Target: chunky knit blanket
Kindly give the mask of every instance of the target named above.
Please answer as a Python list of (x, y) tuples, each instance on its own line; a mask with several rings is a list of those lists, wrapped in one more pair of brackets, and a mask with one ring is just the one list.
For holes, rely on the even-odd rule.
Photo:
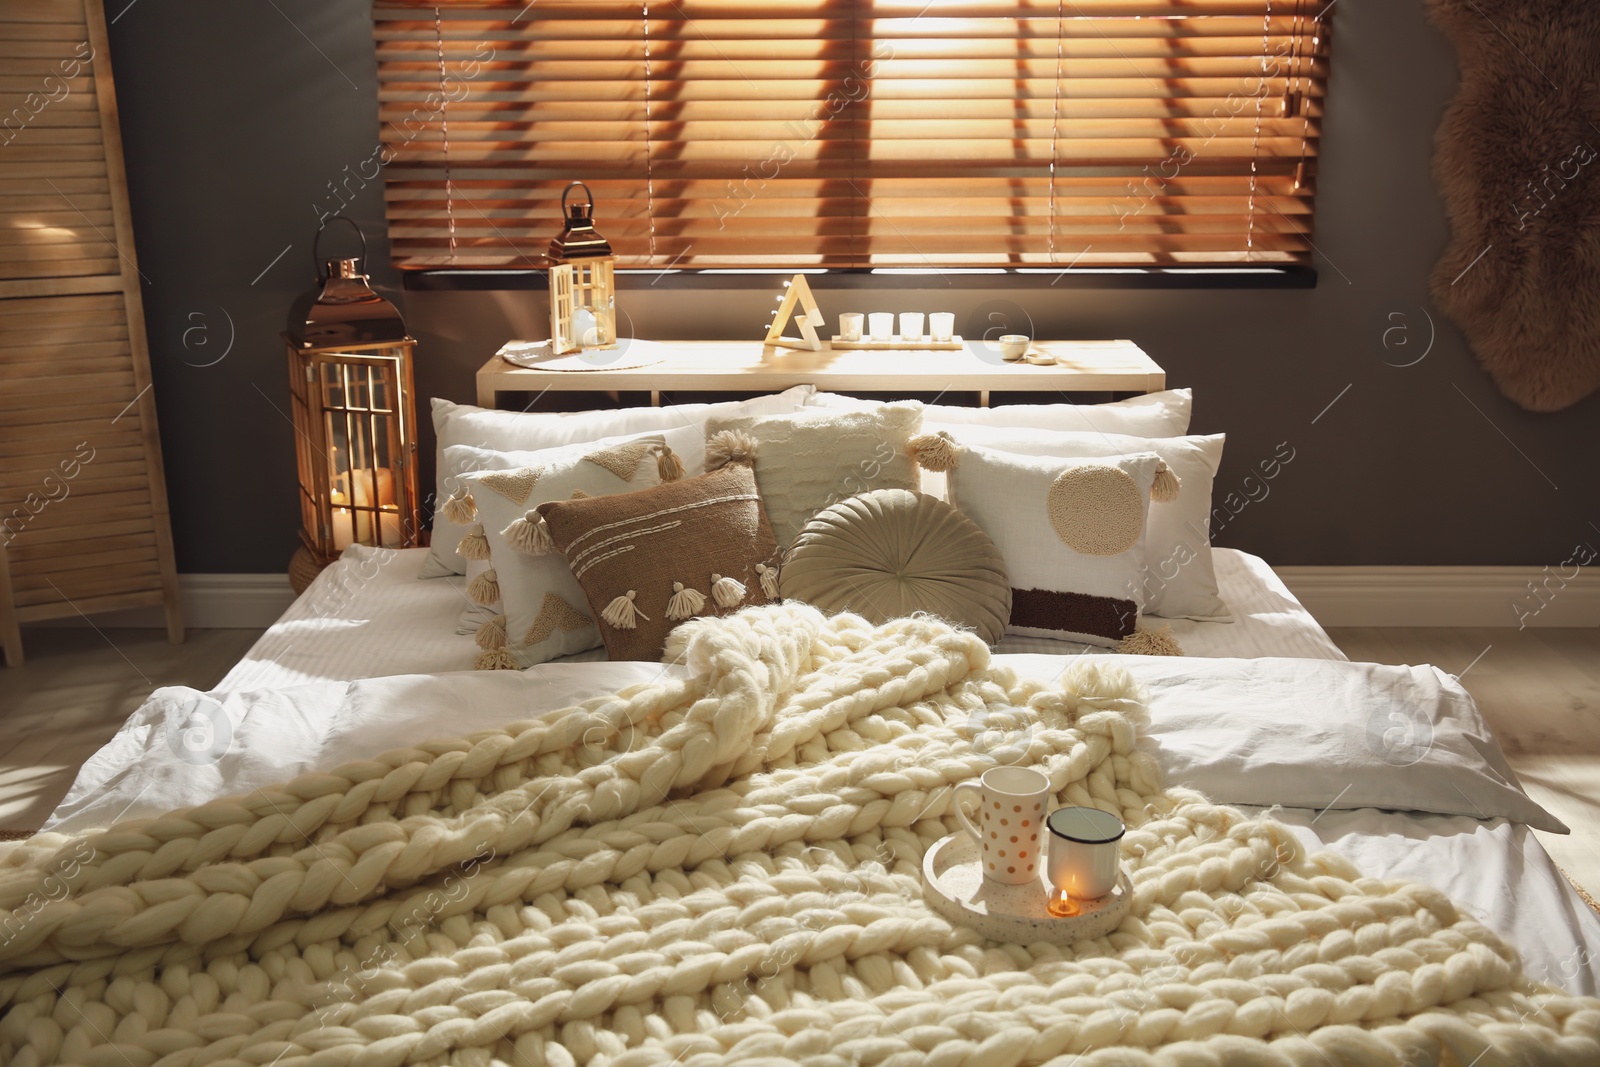
[[(783, 605), (685, 625), (667, 650), (692, 670), (496, 731), (421, 745), (258, 792), (73, 839), (56, 838), (13, 849), (0, 864), (0, 1063), (101, 1065), (692, 1064), (771, 1062), (974, 1065), (1260, 1065), (1600, 1063), (1600, 1002), (1565, 995), (1522, 977), (1511, 949), (1431, 888), (1363, 879), (1337, 856), (1304, 854), (1286, 828), (1162, 785), (1151, 756), (1135, 747), (1145, 710), (1125, 672), (1076, 659), (1055, 687), (1019, 683), (974, 636), (922, 618), (873, 627), (860, 618)], [(1105, 807), (1129, 823), (1123, 851), (1135, 885), (1132, 912), (1114, 935), (1070, 947), (994, 944), (937, 916), (921, 901), (920, 859), (954, 825), (951, 790), (1000, 758), (1032, 764), (1048, 774), (1060, 802)]]

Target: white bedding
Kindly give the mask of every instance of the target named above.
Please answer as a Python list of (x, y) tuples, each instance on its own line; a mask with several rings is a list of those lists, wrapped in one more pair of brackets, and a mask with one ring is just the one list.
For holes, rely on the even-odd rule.
[[(247, 791), (314, 770), (324, 770), (429, 736), (458, 735), (526, 718), (675, 670), (649, 663), (553, 663), (525, 672), (477, 672), (320, 683), (254, 693), (236, 690), (213, 697), (180, 688), (161, 689), (86, 766), (46, 829), (80, 831)], [(1458, 781), (1491, 818), (1333, 809), (1358, 776), (1385, 778), (1398, 770), (1375, 756), (1363, 766), (1326, 765), (1327, 744), (1339, 742), (1340, 730), (1332, 727), (1319, 734), (1263, 731), (1254, 755), (1259, 764), (1283, 764), (1306, 779), (1306, 797), (1320, 790), (1318, 807), (1279, 809), (1311, 846), (1321, 843), (1351, 858), (1372, 876), (1416, 879), (1447, 891), (1520, 948), (1531, 973), (1578, 993), (1600, 993), (1600, 919), (1580, 901), (1525, 825), (1506, 820), (1509, 802), (1474, 788), (1472, 776), (1489, 781), (1500, 773), (1489, 758), (1469, 766), (1470, 745), (1457, 768)], [(1188, 684), (1170, 685), (1173, 661), (1121, 658), (1152, 691), (1150, 739), (1162, 762), (1179, 767), (1181, 754), (1205, 748), (1211, 722), (1239, 710), (1240, 662), (1195, 661)], [(1323, 684), (1296, 695), (1295, 716), (1301, 723), (1361, 724), (1370, 709), (1347, 707), (1346, 689)], [(1319, 669), (1363, 681), (1407, 670), (1359, 664), (1284, 664), (1257, 665), (1262, 677), (1303, 678)], [(1238, 804), (1270, 805), (1279, 788), (1272, 779), (1240, 774), (1227, 799)], [(1423, 810), (1441, 806), (1438, 786), (1397, 776), (1395, 804)], [(1026, 676), (1047, 677), (1059, 672), (1059, 660), (1037, 656), (1007, 656), (1000, 659)]]
[[(461, 576), (417, 580), (427, 549), (379, 550), (354, 546), (324, 572), (217, 685), (218, 691), (275, 688), (325, 680), (342, 680), (467, 669), (479, 651), (471, 636), (455, 633), (461, 609), (470, 605)], [(1169, 623), (1189, 657), (1284, 657), (1343, 660), (1343, 654), (1261, 558), (1233, 550), (1216, 549), (1214, 555), (1220, 590), (1236, 621), (1229, 623), (1176, 620)], [(1001, 652), (1040, 652), (1063, 655), (1106, 650), (1037, 638), (1008, 638), (998, 647)], [(601, 649), (584, 656), (603, 659)], [(1165, 625), (1167, 620), (1150, 620), (1148, 625)]]

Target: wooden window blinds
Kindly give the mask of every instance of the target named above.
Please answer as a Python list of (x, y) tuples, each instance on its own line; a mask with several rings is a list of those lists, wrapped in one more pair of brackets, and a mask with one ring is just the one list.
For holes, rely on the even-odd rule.
[(375, 15), (383, 140), (371, 171), (382, 165), (395, 262), (406, 268), (535, 266), (560, 222), (560, 192), (574, 178), (594, 189), (597, 219), (624, 266), (653, 268), (1237, 266), (1309, 263), (1317, 151), (1326, 85), (1329, 17), (1326, 0), (684, 0), (670, 3), (611, 0), (447, 0), (438, 4), (378, 0)]

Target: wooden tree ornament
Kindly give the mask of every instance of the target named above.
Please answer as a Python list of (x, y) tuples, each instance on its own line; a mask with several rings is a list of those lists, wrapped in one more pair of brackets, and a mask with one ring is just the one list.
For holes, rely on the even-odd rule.
[[(818, 351), (822, 349), (823, 343), (815, 329), (823, 325), (825, 320), (803, 274), (795, 274), (792, 279), (784, 283), (786, 291), (781, 300), (765, 338), (765, 345)], [(791, 316), (795, 318), (802, 335), (798, 338), (782, 336), (782, 332)]]

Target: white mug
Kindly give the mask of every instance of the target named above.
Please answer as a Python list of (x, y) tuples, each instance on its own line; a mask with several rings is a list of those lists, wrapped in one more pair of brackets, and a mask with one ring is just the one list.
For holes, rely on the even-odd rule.
[(842, 340), (849, 341), (860, 341), (862, 337), (864, 315), (860, 313), (841, 313), (839, 320), (839, 333)]
[(899, 314), (900, 337), (904, 340), (920, 340), (924, 335), (923, 327), (924, 319), (924, 314), (919, 312), (904, 312)]
[[(1006, 884), (1025, 884), (1038, 878), (1041, 865), (1040, 832), (1050, 794), (1050, 782), (1044, 774), (1036, 770), (1018, 767), (997, 767), (986, 771), (977, 782), (967, 781), (958, 784), (954, 790), (953, 809), (962, 826), (978, 841), (984, 877)], [(963, 791), (973, 791), (979, 800), (978, 818), (976, 824), (961, 806)]]
[(868, 317), (871, 338), (876, 341), (887, 341), (892, 338), (894, 321), (893, 313), (879, 312), (881, 313), (870, 313)]
[(952, 340), (954, 327), (954, 314), (949, 312), (935, 312), (930, 314), (929, 319), (931, 334), (933, 341), (947, 342)]
[(1095, 899), (1108, 895), (1117, 884), (1120, 866), (1120, 842), (1125, 833), (1125, 826), (1118, 817), (1097, 809), (1084, 807), (1065, 807), (1052, 812), (1047, 819), (1049, 838), (1048, 863), (1049, 880), (1056, 889), (1075, 899)]

